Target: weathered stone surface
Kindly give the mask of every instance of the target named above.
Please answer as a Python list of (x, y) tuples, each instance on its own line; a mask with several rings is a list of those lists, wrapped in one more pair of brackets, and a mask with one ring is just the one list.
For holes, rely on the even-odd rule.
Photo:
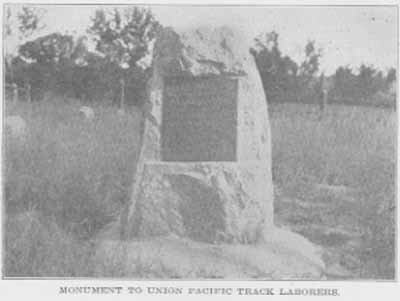
[(237, 80), (237, 123), (236, 127), (237, 137), (237, 161), (259, 161), (266, 166), (271, 166), (271, 153), (270, 130), (266, 99), (260, 78), (253, 59), (248, 50), (249, 45), (244, 44), (241, 35), (226, 28), (202, 28), (189, 32), (179, 34), (168, 28), (161, 33), (154, 47), (154, 72), (151, 80), (149, 101), (147, 103), (147, 120), (144, 139), (144, 159), (150, 161), (162, 161), (161, 151), (162, 115), (162, 110), (164, 99), (165, 83), (171, 78), (179, 79), (229, 78)]
[(240, 34), (226, 27), (212, 28), (206, 27), (183, 33), (177, 33), (169, 28), (163, 29), (155, 44), (153, 65), (154, 71), (150, 87), (150, 96), (147, 105), (142, 152), (132, 198), (132, 204), (128, 219), (130, 227), (127, 234), (142, 236), (163, 235), (170, 233), (204, 242), (237, 242), (248, 243), (257, 241), (265, 231), (273, 227), (273, 191), (271, 171), (271, 141), (266, 98), (257, 69), (246, 44)]
[(224, 241), (246, 243), (255, 242), (263, 232), (264, 227), (272, 227), (272, 202), (262, 201), (272, 188), (269, 184), (264, 181), (268, 170), (260, 166), (250, 164), (238, 166), (233, 162), (215, 162), (209, 163), (204, 162), (200, 163), (149, 163), (145, 165), (140, 192), (136, 205), (136, 210), (133, 221), (135, 234), (142, 237), (172, 233), (195, 240), (211, 243)]

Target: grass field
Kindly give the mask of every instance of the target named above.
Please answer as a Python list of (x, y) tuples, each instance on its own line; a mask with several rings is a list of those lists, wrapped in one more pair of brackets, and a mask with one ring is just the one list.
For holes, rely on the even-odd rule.
[[(106, 225), (115, 219), (129, 199), (139, 140), (140, 114), (134, 110), (123, 116), (118, 116), (115, 108), (104, 106), (95, 107), (96, 117), (93, 121), (85, 120), (78, 115), (79, 103), (42, 103), (7, 105), (5, 115), (20, 114), (29, 124), (29, 136), (25, 145), (6, 138), (4, 147), (5, 157), (3, 172), (5, 207), (4, 271), (6, 276), (96, 276), (96, 266), (100, 264), (93, 259), (94, 245), (91, 239)], [(323, 118), (318, 120), (318, 113), (313, 106), (286, 104), (270, 106), (273, 155), (273, 176), (276, 189), (275, 212), (275, 223), (301, 233), (315, 243), (324, 247), (324, 260), (331, 269), (332, 276), (341, 275), (351, 278), (393, 279), (394, 275), (396, 131), (396, 112), (383, 109), (342, 106), (329, 107)]]
[(317, 117), (316, 108), (311, 106), (280, 105), (271, 108), (272, 145), (273, 149), (273, 175), (276, 188), (275, 213), (276, 224), (287, 225), (293, 230), (302, 234), (325, 249), (325, 263), (332, 268), (332, 278), (337, 274), (342, 277), (370, 279), (389, 279), (394, 277), (395, 240), (396, 140), (396, 113), (389, 110), (365, 107), (330, 106), (320, 122)]

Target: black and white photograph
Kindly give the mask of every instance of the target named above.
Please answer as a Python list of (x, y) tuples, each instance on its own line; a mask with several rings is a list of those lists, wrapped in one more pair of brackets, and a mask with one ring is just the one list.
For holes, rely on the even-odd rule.
[(397, 165), (398, 5), (216, 5), (84, 3), (42, 4), (13, 2), (3, 5), (2, 180), (2, 279), (75, 279), (166, 280), (353, 281), (395, 282), (397, 278)]

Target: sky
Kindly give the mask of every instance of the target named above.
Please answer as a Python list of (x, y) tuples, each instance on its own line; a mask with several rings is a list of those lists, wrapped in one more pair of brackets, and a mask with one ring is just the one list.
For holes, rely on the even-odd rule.
[[(279, 35), (280, 48), (284, 54), (288, 55), (299, 63), (304, 55), (304, 47), (308, 40), (315, 40), (317, 47), (322, 48), (323, 54), (320, 69), (328, 75), (334, 73), (337, 67), (347, 65), (354, 69), (363, 63), (369, 65), (373, 65), (383, 70), (397, 66), (398, 33), (397, 28), (397, 11), (395, 6), (348, 6), (344, 7), (316, 6), (224, 6), (171, 6), (160, 5), (156, 6), (148, 6), (163, 25), (170, 26), (180, 29), (200, 25), (233, 25), (240, 28), (246, 35), (249, 41), (261, 34), (275, 30)], [(46, 26), (46, 32), (64, 32), (83, 34), (90, 23), (90, 18), (99, 6), (89, 5), (43, 5), (47, 12), (44, 18)]]

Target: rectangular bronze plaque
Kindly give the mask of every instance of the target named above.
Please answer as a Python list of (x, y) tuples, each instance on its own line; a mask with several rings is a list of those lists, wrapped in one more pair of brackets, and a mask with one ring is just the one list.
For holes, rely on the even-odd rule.
[(165, 81), (163, 100), (162, 125), (162, 160), (167, 161), (236, 161), (237, 120), (237, 80), (225, 77), (207, 77), (205, 78), (170, 78)]

